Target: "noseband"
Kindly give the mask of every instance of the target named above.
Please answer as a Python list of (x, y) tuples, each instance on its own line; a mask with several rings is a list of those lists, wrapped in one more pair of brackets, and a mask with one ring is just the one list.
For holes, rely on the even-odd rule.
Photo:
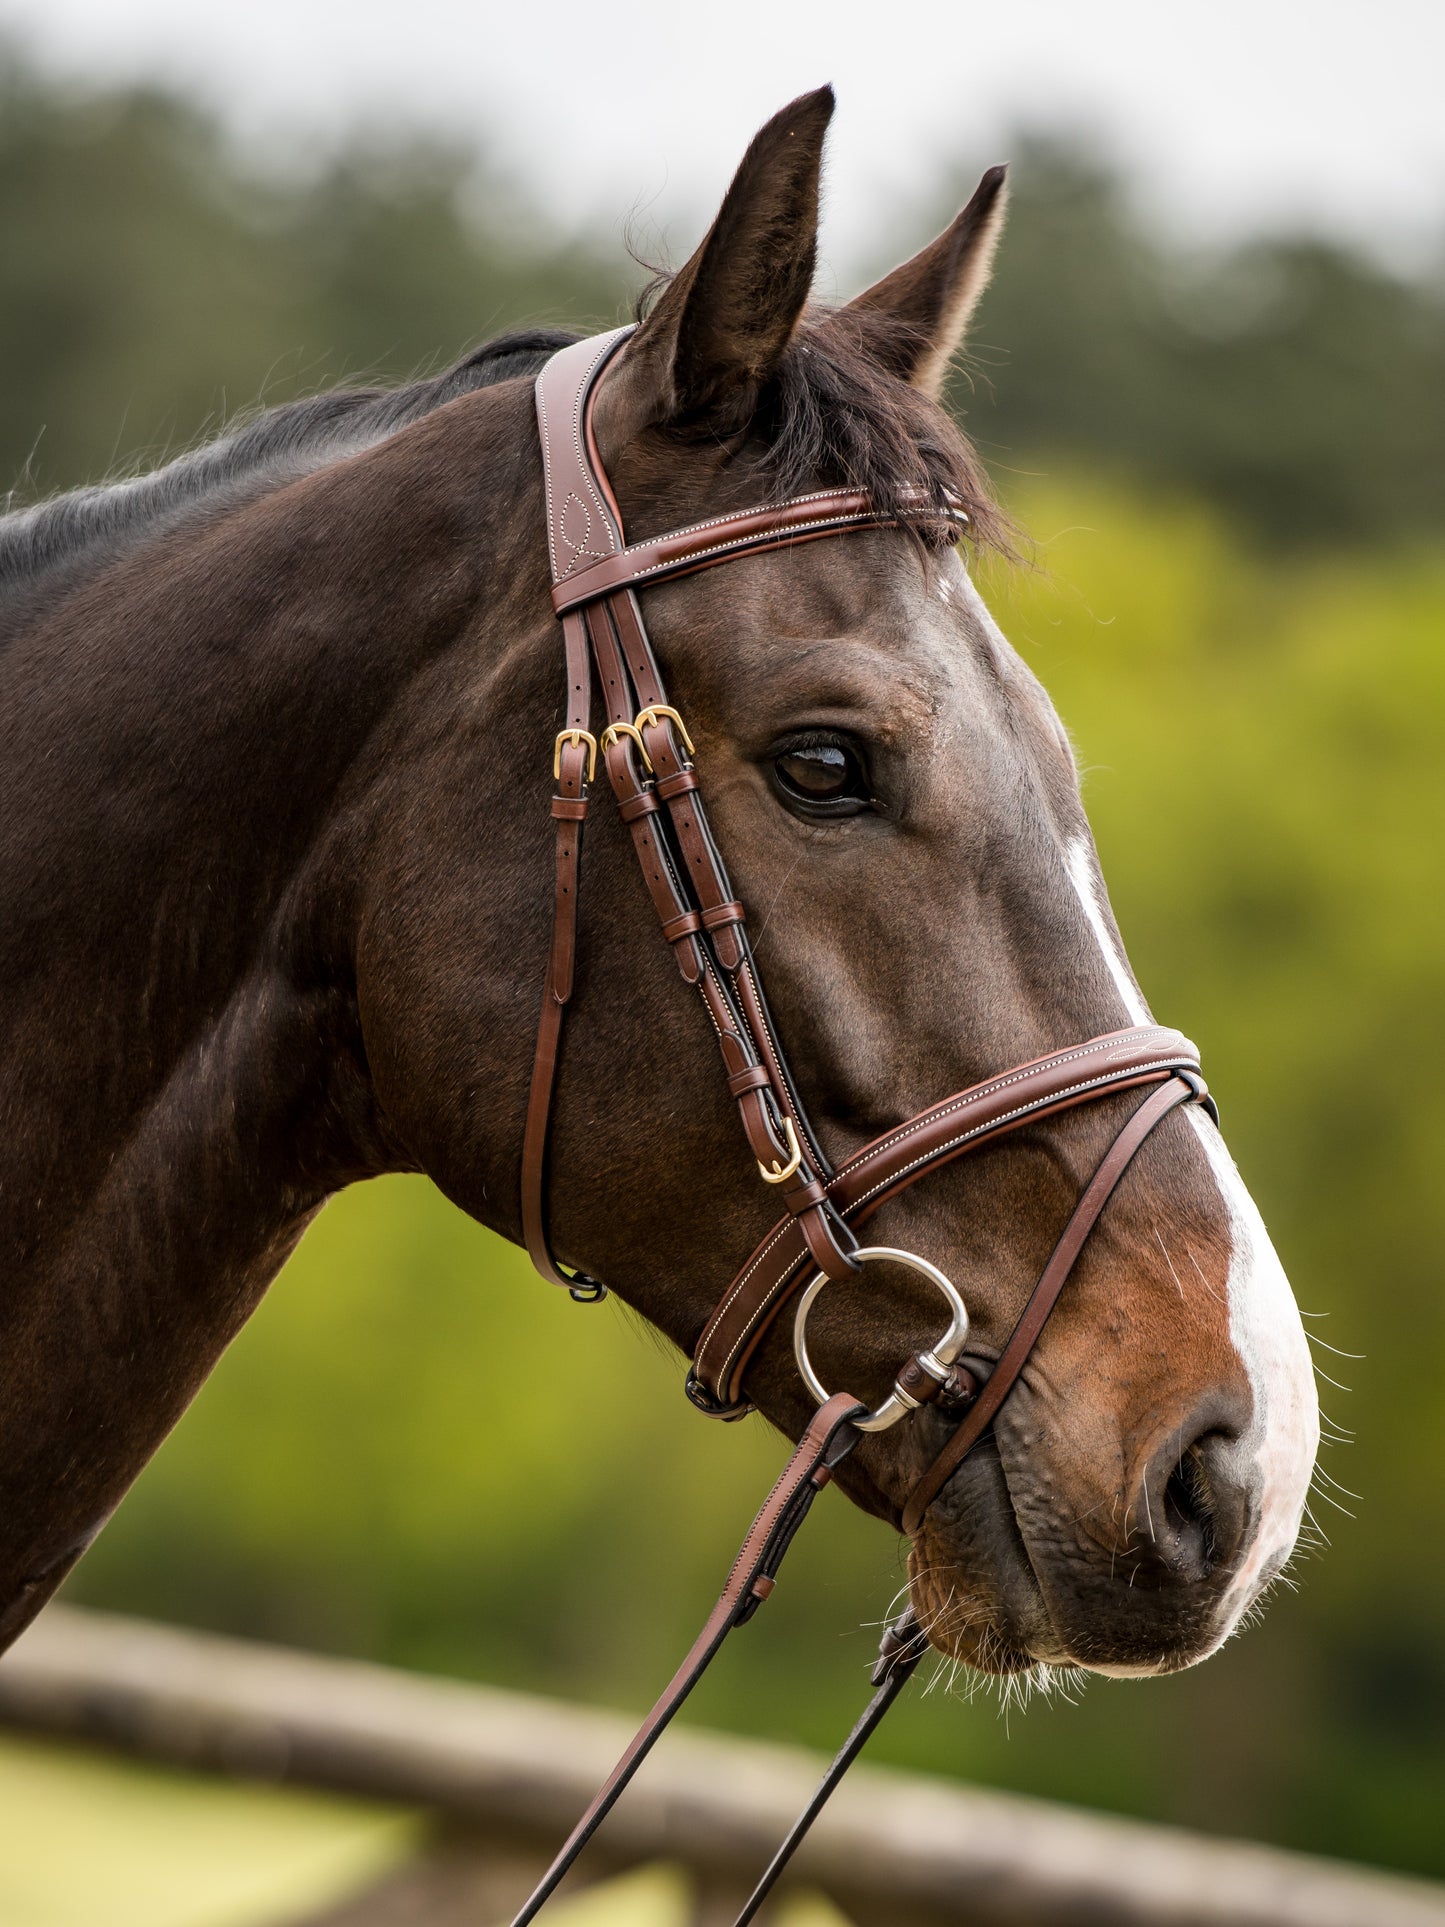
[[(814, 1133), (769, 1013), (738, 902), (709, 826), (686, 722), (670, 701), (639, 606), (637, 590), (746, 555), (867, 528), (968, 521), (957, 506), (922, 498), (882, 515), (864, 492), (828, 489), (693, 525), (629, 546), (592, 429), (597, 381), (632, 331), (626, 328), (561, 349), (536, 381), (554, 608), (561, 619), (567, 678), (565, 721), (554, 744), (555, 886), (551, 945), (523, 1140), (521, 1198), (525, 1245), (538, 1272), (584, 1301), (606, 1295), (598, 1280), (559, 1267), (549, 1245), (546, 1204), (548, 1136), (563, 1020), (573, 992), (583, 824), (599, 759), (630, 830), (644, 882), (684, 982), (701, 996), (720, 1046), (726, 1082), (762, 1182), (776, 1189), (786, 1211), (733, 1279), (696, 1341), (686, 1394), (707, 1415), (731, 1420), (750, 1410), (742, 1385), (750, 1360), (774, 1321), (796, 1295), (793, 1349), (818, 1409), (753, 1526), (703, 1633), (513, 1925), (524, 1927), (549, 1897), (727, 1636), (772, 1593), (779, 1563), (813, 1499), (865, 1431), (882, 1430), (925, 1403), (961, 1416), (956, 1428), (909, 1498), (901, 1519), (909, 1535), (1008, 1398), (1103, 1208), (1148, 1134), (1178, 1105), (1198, 1101), (1213, 1111), (1195, 1047), (1177, 1031), (1147, 1025), (1107, 1034), (1007, 1071), (948, 1098), (879, 1137), (835, 1169)], [(1145, 1090), (1087, 1184), (994, 1367), (982, 1383), (957, 1362), (967, 1339), (968, 1313), (952, 1282), (916, 1254), (860, 1245), (855, 1232), (886, 1201), (942, 1165), (1040, 1119), (1127, 1089)], [(889, 1397), (874, 1411), (819, 1384), (806, 1347), (806, 1316), (819, 1293), (878, 1259), (920, 1271), (944, 1296), (950, 1319), (942, 1339), (903, 1362)], [(908, 1611), (887, 1630), (874, 1676), (877, 1693), (737, 1921), (750, 1921), (821, 1806), (922, 1657), (927, 1643)], [(607, 720), (599, 736), (592, 734), (595, 674)]]

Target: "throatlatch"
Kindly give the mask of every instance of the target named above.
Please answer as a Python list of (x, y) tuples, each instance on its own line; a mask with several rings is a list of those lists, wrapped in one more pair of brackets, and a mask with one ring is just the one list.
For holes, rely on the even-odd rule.
[[(697, 1344), (686, 1388), (693, 1403), (713, 1417), (734, 1418), (749, 1410), (742, 1383), (756, 1347), (800, 1287), (794, 1323), (794, 1356), (820, 1406), (755, 1521), (697, 1641), (512, 1926), (525, 1927), (553, 1892), (727, 1638), (771, 1595), (782, 1558), (818, 1493), (865, 1432), (885, 1429), (927, 1403), (962, 1419), (908, 1500), (901, 1522), (909, 1534), (990, 1425), (1019, 1377), (1097, 1220), (1145, 1139), (1176, 1106), (1198, 1101), (1214, 1112), (1194, 1045), (1176, 1030), (1143, 1025), (1085, 1041), (960, 1091), (880, 1137), (834, 1169), (811, 1127), (769, 1013), (737, 900), (708, 823), (684, 715), (670, 704), (636, 594), (647, 585), (768, 549), (899, 522), (858, 491), (820, 491), (703, 522), (629, 548), (591, 428), (597, 381), (632, 330), (624, 329), (561, 349), (536, 381), (554, 606), (561, 620), (567, 680), (565, 721), (553, 744), (555, 880), (552, 934), (523, 1143), (521, 1191), (525, 1243), (539, 1273), (583, 1299), (604, 1295), (605, 1285), (556, 1264), (547, 1233), (547, 1142), (565, 1012), (573, 993), (583, 826), (599, 759), (629, 828), (648, 893), (683, 980), (703, 997), (721, 1048), (726, 1081), (763, 1183), (776, 1188), (786, 1209), (720, 1299)], [(967, 1310), (951, 1281), (915, 1253), (859, 1245), (855, 1232), (885, 1201), (932, 1171), (1028, 1123), (1134, 1088), (1147, 1091), (1114, 1138), (1077, 1203), (997, 1362), (982, 1381), (958, 1362), (969, 1330)], [(939, 1340), (902, 1363), (891, 1394), (875, 1411), (818, 1383), (806, 1346), (807, 1315), (819, 1292), (877, 1258), (904, 1264), (930, 1278), (946, 1301), (950, 1321)], [(915, 1669), (928, 1643), (909, 1612), (887, 1629), (874, 1675), (876, 1693), (737, 1920), (750, 1922), (826, 1800)], [(954, 503), (917, 500), (918, 518), (963, 529), (967, 519)], [(608, 719), (599, 737), (592, 733), (594, 668)]]

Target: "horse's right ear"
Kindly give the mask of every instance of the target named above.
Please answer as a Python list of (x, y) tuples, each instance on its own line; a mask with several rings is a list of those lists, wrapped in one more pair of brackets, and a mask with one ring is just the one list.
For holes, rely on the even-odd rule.
[(833, 90), (826, 86), (797, 99), (762, 127), (748, 148), (713, 224), (698, 250), (673, 278), (604, 383), (597, 399), (597, 435), (605, 456), (611, 456), (644, 427), (669, 421), (708, 420), (725, 427), (744, 425), (792, 337), (811, 288), (815, 268), (820, 174), (824, 139), (834, 106)]
[(974, 309), (989, 281), (995, 247), (1002, 229), (1007, 203), (1005, 167), (989, 168), (966, 207), (940, 237), (848, 305), (841, 314), (866, 318), (882, 325), (869, 331), (870, 348), (895, 374), (937, 399), (941, 394), (951, 359), (961, 344)]

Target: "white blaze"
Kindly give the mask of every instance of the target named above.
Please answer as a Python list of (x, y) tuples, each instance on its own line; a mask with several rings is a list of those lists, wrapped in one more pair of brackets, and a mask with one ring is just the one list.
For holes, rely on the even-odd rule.
[(1227, 1600), (1228, 1629), (1287, 1560), (1299, 1530), (1319, 1442), (1319, 1416), (1311, 1356), (1296, 1303), (1260, 1214), (1213, 1122), (1195, 1105), (1185, 1112), (1198, 1134), (1229, 1216), (1232, 1247), (1228, 1286), (1231, 1339), (1246, 1368), (1254, 1397), (1253, 1421), (1237, 1446), (1240, 1473), (1247, 1477), (1251, 1464), (1260, 1483), (1257, 1532)]
[(1096, 883), (1096, 871), (1090, 844), (1086, 838), (1076, 837), (1068, 844), (1066, 856), (1069, 877), (1130, 1020), (1133, 1024), (1146, 1025), (1152, 1022), (1151, 1016), (1114, 940), (1103, 913)]
[[(1287, 1558), (1299, 1530), (1319, 1440), (1318, 1408), (1309, 1347), (1288, 1281), (1258, 1211), (1215, 1125), (1196, 1105), (1185, 1112), (1198, 1136), (1229, 1220), (1231, 1259), (1227, 1286), (1231, 1340), (1247, 1372), (1253, 1396), (1253, 1418), (1237, 1446), (1237, 1476), (1257, 1494), (1256, 1533), (1229, 1595), (1221, 1639)], [(1104, 916), (1096, 865), (1087, 837), (1070, 841), (1066, 854), (1067, 873), (1131, 1023), (1152, 1021)]]

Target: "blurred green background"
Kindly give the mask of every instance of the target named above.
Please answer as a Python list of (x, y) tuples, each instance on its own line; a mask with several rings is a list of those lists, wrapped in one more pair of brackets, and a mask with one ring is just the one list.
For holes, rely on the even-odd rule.
[[(1348, 1441), (1327, 1448), (1313, 1512), (1331, 1544), (1301, 1562), (1262, 1624), (1197, 1673), (1148, 1685), (1093, 1681), (1081, 1702), (1009, 1710), (944, 1678), (906, 1702), (876, 1746), (879, 1757), (1006, 1786), (1445, 1876), (1445, 1559), (1441, 1533), (1445, 1119), (1438, 1092), (1445, 981), (1440, 748), (1445, 703), (1445, 292), (1315, 237), (1284, 236), (1206, 255), (1171, 250), (1088, 153), (1022, 141), (1011, 232), (957, 398), (1042, 566), (985, 572), (999, 619), (1051, 688), (1082, 752), (1089, 805), (1119, 918), (1154, 1009), (1201, 1043), (1232, 1140), (1319, 1339), (1359, 1358), (1321, 1353), (1325, 1412)], [(574, 1308), (418, 1180), (394, 1179), (333, 1203), (68, 1588), (76, 1600), (635, 1708), (649, 1700), (693, 1630), (780, 1450), (762, 1425), (709, 1427), (680, 1398), (681, 1365), (618, 1307)], [(245, 408), (353, 376), (406, 376), (519, 323), (610, 324), (641, 277), (613, 243), (556, 234), (470, 152), (362, 138), (318, 174), (258, 178), (196, 113), (159, 94), (66, 94), (11, 59), (0, 64), (0, 459), (20, 499), (156, 461)], [(694, 1700), (694, 1720), (829, 1745), (849, 1721), (902, 1567), (898, 1544), (838, 1498), (799, 1544), (779, 1596)], [(578, 1412), (531, 1398), (516, 1367), (540, 1343), (571, 1358), (585, 1405), (587, 1452), (574, 1451)], [(932, 230), (924, 211), (881, 265)], [(960, 198), (941, 182), (937, 226)]]

